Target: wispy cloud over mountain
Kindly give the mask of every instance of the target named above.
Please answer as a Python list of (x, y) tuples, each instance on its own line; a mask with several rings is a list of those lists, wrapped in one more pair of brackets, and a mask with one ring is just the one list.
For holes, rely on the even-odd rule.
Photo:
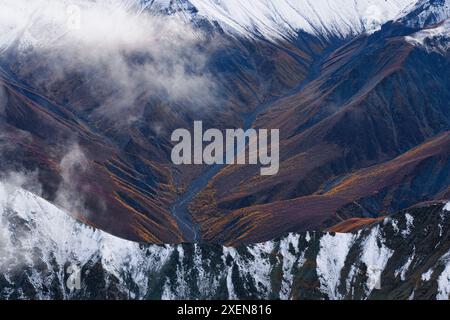
[[(102, 115), (113, 115), (136, 106), (136, 99), (151, 95), (158, 95), (177, 103), (183, 102), (193, 106), (201, 106), (213, 102), (214, 82), (205, 69), (207, 54), (198, 49), (203, 40), (202, 35), (177, 17), (160, 17), (141, 10), (138, 6), (121, 1), (105, 0), (90, 1), (84, 0), (54, 1), (44, 1), (40, 0), (24, 1), (3, 0), (0, 19), (0, 50), (5, 53), (12, 52), (19, 72), (34, 73), (36, 86), (49, 89), (56, 83), (68, 79), (71, 74), (81, 75), (81, 82), (89, 82), (88, 89), (98, 97), (100, 106), (98, 110)], [(39, 64), (29, 63), (39, 59)]]

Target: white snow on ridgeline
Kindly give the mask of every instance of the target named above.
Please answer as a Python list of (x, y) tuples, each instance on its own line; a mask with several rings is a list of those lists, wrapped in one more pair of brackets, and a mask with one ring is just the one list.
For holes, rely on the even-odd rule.
[(422, 28), (427, 26), (431, 26), (439, 23), (449, 18), (450, 18), (450, 0), (419, 0), (414, 2), (411, 6), (406, 7), (399, 15), (397, 19), (395, 19), (407, 24), (409, 26)]
[[(283, 275), (281, 287), (280, 292), (280, 299), (289, 299), (290, 297), (292, 287), (294, 278), (294, 270), (301, 267), (305, 261), (305, 251), (299, 253), (299, 245), (300, 235), (290, 233), (287, 237), (281, 240), (279, 246), (279, 251), (282, 257), (282, 265)], [(309, 239), (309, 233), (304, 237)], [(305, 239), (308, 243), (310, 241)]]
[(306, 232), (305, 241), (308, 242), (311, 240), (311, 237), (309, 232)]
[(439, 261), (445, 265), (445, 267), (443, 271), (440, 275), (437, 281), (438, 281), (438, 288), (436, 298), (438, 300), (446, 300), (450, 299), (450, 252), (449, 252), (443, 256)]
[(252, 37), (256, 35), (261, 35), (267, 38), (285, 38), (294, 35), (301, 30), (310, 34), (328, 37), (333, 36), (345, 37), (358, 34), (378, 28), (382, 24), (393, 19), (403, 10), (417, 0), (414, 0), (325, 0), (254, 0), (250, 1), (234, 0), (189, 0), (198, 11), (198, 15), (218, 22), (224, 30)]
[[(226, 33), (253, 38), (262, 37), (275, 40), (295, 37), (299, 31), (328, 38), (333, 37), (346, 38), (366, 32), (372, 32), (388, 21), (399, 19), (415, 8), (416, 0), (254, 0), (248, 1), (234, 0), (30, 0), (3, 0), (0, 4), (0, 52), (5, 49), (19, 36), (24, 43), (42, 43), (42, 36), (47, 41), (54, 41), (67, 34), (74, 36), (76, 41), (78, 32), (67, 27), (67, 21), (70, 21), (70, 5), (76, 5), (81, 9), (82, 29), (91, 28), (94, 36), (97, 32), (106, 39), (112, 38), (119, 33), (122, 42), (122, 29), (132, 40), (145, 37), (141, 34), (141, 26), (146, 25), (144, 12), (148, 12), (152, 15), (162, 15), (166, 14), (180, 17), (185, 21), (191, 21), (199, 18), (218, 23)], [(450, 0), (446, 0), (445, 6), (433, 7), (426, 12), (424, 17), (431, 14), (441, 21), (449, 14), (448, 4)], [(90, 38), (89, 32), (82, 32), (84, 38)]]
[(414, 218), (411, 214), (407, 213), (405, 213), (406, 227), (407, 228), (402, 231), (402, 236), (405, 237), (407, 237), (411, 232), (414, 225)]
[[(33, 255), (37, 247), (42, 252), (43, 260), (52, 271), (53, 267), (49, 265), (54, 256), (61, 271), (68, 262), (79, 267), (83, 266), (91, 259), (99, 257), (104, 268), (119, 279), (125, 273), (133, 278), (136, 283), (140, 285), (139, 291), (144, 294), (147, 288), (145, 278), (146, 270), (158, 270), (159, 266), (163, 265), (170, 255), (173, 249), (171, 246), (150, 246), (142, 247), (137, 243), (121, 239), (78, 222), (63, 211), (41, 198), (25, 190), (0, 182), (0, 240), (0, 271), (12, 268), (19, 268), (23, 265), (33, 265)], [(46, 280), (36, 274), (36, 279), (31, 279), (39, 288), (41, 281)], [(23, 222), (17, 224), (15, 218), (20, 218)], [(20, 228), (25, 228), (22, 233)]]
[(187, 20), (173, 15), (164, 16), (155, 12), (159, 10), (144, 10), (149, 6), (148, 2), (144, 3), (140, 0), (0, 0), (0, 54), (14, 44), (21, 51), (28, 49), (42, 49), (59, 51), (65, 49), (93, 52), (99, 48), (106, 51), (118, 46), (123, 50), (149, 50), (149, 46), (162, 46), (163, 42), (170, 38), (176, 38), (181, 42), (197, 37), (186, 24)]
[[(278, 242), (273, 241), (236, 248), (220, 247), (216, 250), (196, 244), (186, 250), (180, 245), (144, 245), (118, 238), (80, 223), (55, 206), (28, 191), (0, 182), (0, 273), (7, 283), (15, 270), (21, 270), (39, 294), (40, 299), (48, 298), (48, 288), (53, 288), (55, 279), (60, 286), (64, 286), (64, 268), (69, 264), (81, 266), (87, 262), (100, 262), (107, 274), (117, 279), (120, 292), (129, 293), (129, 280), (139, 288), (130, 293), (131, 298), (145, 298), (148, 293), (149, 277), (158, 273), (161, 278), (160, 287), (162, 299), (190, 298), (199, 296), (212, 297), (221, 287), (221, 283), (226, 283), (229, 299), (239, 299), (242, 290), (254, 293), (263, 300), (270, 297), (277, 285), (272, 286), (274, 270), (282, 270), (279, 297), (285, 299), (292, 298), (292, 285), (312, 264), (305, 264), (306, 260), (319, 247), (316, 258), (316, 271), (321, 290), (328, 299), (340, 299), (354, 296), (354, 289), (360, 286), (358, 275), (364, 270), (367, 276), (366, 291), (363, 298), (369, 297), (373, 289), (383, 286), (381, 276), (393, 254), (393, 250), (386, 245), (384, 234), (390, 232), (390, 228), (383, 228), (387, 223), (377, 225), (368, 230), (345, 234), (335, 233), (289, 234)], [(420, 276), (423, 282), (432, 280), (437, 282), (436, 299), (448, 299), (450, 292), (450, 252), (446, 254)], [(415, 266), (414, 261), (420, 261), (422, 254), (417, 246), (406, 258), (392, 262), (396, 267), (394, 274), (403, 281), (410, 280), (408, 271)], [(412, 231), (414, 220), (412, 215), (407, 215), (404, 224), (398, 223), (399, 236), (406, 230)], [(18, 287), (17, 283), (10, 283), (10, 288), (0, 288), (1, 294)], [(50, 272), (42, 273), (36, 264), (44, 263)], [(345, 279), (340, 279), (344, 268), (349, 271)], [(63, 289), (64, 298), (71, 298), (70, 293)], [(197, 290), (191, 290), (197, 283)], [(169, 274), (167, 269), (175, 270)], [(350, 251), (357, 253), (349, 256)], [(339, 292), (338, 287), (346, 291)], [(303, 246), (308, 239), (308, 245)]]
[(317, 264), (317, 272), (320, 283), (320, 290), (327, 295), (330, 299), (335, 300), (340, 298), (340, 295), (338, 291), (338, 287), (342, 269), (344, 267), (347, 256), (355, 240), (355, 235), (348, 233), (337, 233), (335, 234), (327, 233), (320, 239), (320, 250), (317, 256), (316, 262)]
[[(43, 292), (41, 298), (46, 299), (44, 287), (50, 287), (52, 279), (44, 279), (34, 265), (35, 253), (38, 247), (42, 254), (41, 261), (47, 265), (48, 270), (54, 270), (60, 284), (64, 283), (65, 266), (72, 264), (82, 268), (86, 263), (99, 261), (107, 273), (118, 279), (121, 292), (128, 292), (128, 281), (132, 280), (138, 287), (137, 292), (130, 293), (132, 298), (143, 298), (148, 292), (149, 276), (159, 271), (171, 261), (176, 263), (175, 276), (162, 279), (162, 298), (167, 299), (192, 297), (191, 283), (195, 278), (199, 292), (207, 297), (212, 297), (219, 286), (220, 278), (225, 275), (229, 298), (238, 299), (231, 275), (236, 270), (240, 278), (250, 279), (262, 298), (268, 298), (271, 291), (271, 255), (275, 249), (273, 241), (247, 246), (242, 254), (233, 248), (223, 247), (222, 259), (212, 265), (210, 259), (215, 253), (208, 251), (208, 256), (203, 255), (200, 246), (194, 245), (193, 264), (187, 264), (191, 253), (186, 252), (181, 245), (144, 245), (118, 238), (102, 231), (87, 226), (75, 220), (62, 210), (36, 195), (17, 187), (0, 182), (0, 274), (7, 276), (11, 270), (29, 267), (32, 271), (30, 281), (39, 292)], [(302, 263), (291, 252), (281, 252), (286, 263), (282, 270), (288, 274), (286, 280), (291, 284), (293, 279), (292, 270), (295, 262)], [(293, 235), (286, 241), (298, 248), (298, 235)], [(246, 289), (251, 290), (249, 283), (241, 283)], [(216, 269), (221, 272), (210, 272)], [(231, 263), (227, 261), (230, 255)]]
[(204, 296), (212, 296), (212, 288), (217, 288), (219, 280), (215, 277), (211, 277), (208, 282), (207, 272), (203, 265), (205, 264), (210, 266), (211, 262), (209, 258), (203, 256), (201, 248), (198, 244), (194, 244), (194, 256), (193, 260), (194, 264), (193, 268), (198, 272), (197, 286), (201, 294)]
[[(67, 217), (66, 213), (35, 195), (31, 193), (0, 182), (0, 192), (1, 228), (3, 232), (15, 232), (14, 226), (8, 222), (7, 218), (13, 214), (20, 218), (33, 225), (29, 232), (21, 234), (20, 245), (24, 251), (39, 247), (45, 252), (52, 252), (56, 255), (57, 263), (64, 263), (72, 254), (76, 249), (78, 262), (84, 263), (101, 249), (101, 234), (91, 229), (75, 223), (75, 220)], [(3, 258), (13, 254), (16, 248), (12, 247), (2, 248)]]
[[(0, 4), (0, 53), (11, 45), (16, 38), (21, 37), (22, 45), (36, 44), (55, 41), (64, 36), (71, 35), (75, 41), (80, 33), (84, 39), (92, 36), (94, 42), (98, 39), (97, 34), (106, 39), (132, 42), (136, 39), (144, 39), (141, 26), (147, 26), (148, 17), (141, 13), (148, 12), (152, 15), (177, 15), (185, 21), (191, 21), (199, 18), (218, 23), (227, 33), (253, 38), (262, 37), (275, 40), (295, 37), (299, 31), (328, 38), (333, 37), (346, 38), (366, 32), (372, 32), (388, 21), (407, 19), (407, 23), (422, 25), (426, 22), (434, 21), (439, 22), (450, 17), (450, 0), (435, 1), (431, 6), (428, 1), (406, 0), (255, 0), (248, 1), (234, 0), (21, 0), (2, 0)], [(68, 23), (72, 18), (70, 9), (73, 4), (81, 8), (82, 32), (71, 28)], [(420, 11), (413, 18), (407, 18), (414, 10)], [(132, 40), (123, 39), (123, 33)], [(84, 32), (87, 27), (92, 32)]]
[(222, 257), (223, 263), (226, 267), (226, 282), (228, 297), (229, 300), (237, 300), (238, 298), (235, 292), (235, 291), (232, 279), (233, 265), (233, 263), (232, 263), (228, 265), (227, 262), (227, 258), (230, 257), (234, 260), (237, 254), (235, 249), (231, 248), (223, 247), (223, 252)]
[(426, 272), (421, 275), (422, 282), (423, 281), (430, 281), (432, 275), (434, 271), (432, 268), (430, 269)]
[(390, 249), (385, 246), (384, 241), (381, 234), (381, 230), (379, 225), (375, 226), (367, 237), (362, 245), (362, 252), (361, 261), (366, 265), (367, 269), (366, 274), (368, 278), (366, 286), (367, 287), (366, 296), (369, 296), (372, 290), (382, 285), (381, 280), (382, 282), (381, 275), (385, 268), (387, 263), (394, 252)]
[[(237, 250), (232, 248), (224, 248), (224, 261), (229, 254), (232, 258), (233, 262), (228, 266), (227, 277), (227, 284), (229, 295), (231, 299), (236, 299), (232, 278), (233, 266), (237, 266), (237, 272), (245, 278), (252, 279), (254, 285), (263, 296), (264, 298), (268, 298), (271, 291), (271, 280), (270, 282), (271, 270), (270, 255), (274, 249), (273, 244), (271, 241), (268, 242), (257, 244), (246, 247), (247, 254), (237, 254)], [(247, 283), (242, 283), (242, 286), (246, 287)]]
[(415, 246), (412, 253), (408, 258), (408, 259), (402, 267), (395, 271), (395, 277), (398, 277), (400, 274), (400, 279), (404, 282), (406, 278), (406, 274), (415, 258)]
[(450, 212), (450, 202), (447, 202), (443, 208), (443, 210)]
[(448, 19), (437, 26), (425, 29), (405, 37), (405, 40), (413, 45), (422, 47), (429, 51), (433, 51), (441, 53), (446, 53), (450, 48), (450, 19)]
[(392, 227), (395, 234), (398, 234), (399, 230), (398, 224), (398, 220), (394, 218), (386, 218), (385, 220), (385, 224), (391, 222)]

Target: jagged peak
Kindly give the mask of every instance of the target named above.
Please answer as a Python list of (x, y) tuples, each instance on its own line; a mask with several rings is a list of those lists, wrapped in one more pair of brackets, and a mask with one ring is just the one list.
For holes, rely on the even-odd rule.
[(400, 13), (398, 20), (403, 23), (411, 27), (420, 28), (431, 26), (439, 23), (449, 18), (450, 16), (450, 0), (420, 0)]
[(306, 0), (295, 1), (291, 0), (258, 0), (252, 1), (222, 0), (147, 0), (142, 2), (147, 8), (159, 10), (168, 13), (181, 13), (186, 16), (186, 10), (191, 12), (190, 18), (199, 18), (218, 23), (222, 29), (231, 34), (253, 38), (260, 37), (271, 39), (289, 38), (294, 37), (301, 31), (326, 38), (335, 37), (345, 38), (378, 28), (382, 24), (394, 18), (403, 10), (416, 0), (388, 0), (384, 1), (370, 0), (343, 0), (339, 1), (327, 0), (310, 1)]
[[(73, 219), (61, 209), (28, 191), (0, 182), (0, 298), (5, 299), (16, 298), (31, 299), (104, 297), (102, 293), (118, 295), (107, 298), (140, 298), (185, 299), (215, 297), (240, 299), (252, 297), (266, 299), (275, 295), (283, 299), (308, 297), (321, 299), (368, 298), (374, 293), (382, 274), (395, 272), (395, 281), (400, 281), (404, 287), (414, 274), (424, 275), (420, 286), (415, 279), (411, 283), (413, 289), (430, 288), (429, 281), (436, 281), (434, 296), (440, 299), (447, 299), (450, 287), (446, 277), (450, 272), (447, 244), (441, 242), (447, 237), (450, 226), (449, 204), (435, 203), (422, 208), (411, 209), (352, 233), (324, 233), (318, 232), (292, 233), (271, 241), (234, 248), (217, 245), (186, 244), (182, 245), (145, 245), (121, 239), (82, 224)], [(77, 291), (66, 287), (64, 275), (71, 264), (82, 269), (82, 289)], [(315, 275), (310, 286), (301, 289), (302, 295), (295, 291), (294, 277), (303, 277), (305, 273)], [(423, 246), (435, 247), (431, 256), (417, 256), (414, 252), (425, 252)], [(435, 234), (432, 242), (422, 234), (425, 226), (428, 234)], [(281, 270), (280, 279), (276, 280), (271, 276), (274, 270)], [(385, 291), (392, 292), (386, 284)]]

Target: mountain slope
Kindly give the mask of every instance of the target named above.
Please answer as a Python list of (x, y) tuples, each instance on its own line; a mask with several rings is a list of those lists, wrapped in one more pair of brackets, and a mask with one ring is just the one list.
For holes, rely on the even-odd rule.
[[(274, 201), (266, 204), (246, 206), (229, 212), (224, 209), (220, 211), (214, 208), (226, 208), (232, 204), (239, 205), (245, 196), (243, 183), (240, 193), (228, 193), (222, 202), (215, 202), (218, 197), (211, 199), (210, 196), (212, 187), (206, 190), (194, 203), (205, 203), (210, 213), (209, 219), (202, 222), (204, 238), (209, 241), (233, 244), (242, 242), (247, 243), (269, 240), (274, 231), (281, 234), (286, 232), (300, 231), (323, 230), (347, 218), (356, 217), (378, 217), (397, 211), (393, 208), (404, 209), (418, 202), (434, 199), (446, 199), (449, 195), (449, 166), (450, 146), (449, 132), (445, 133), (390, 161), (356, 171), (346, 176), (333, 180), (316, 193), (286, 200)], [(196, 213), (196, 207), (191, 208)]]
[[(280, 128), (282, 153), (279, 173), (271, 177), (261, 177), (252, 166), (228, 166), (215, 176), (206, 189), (191, 203), (191, 210), (203, 228), (205, 239), (232, 241), (236, 239), (260, 241), (270, 239), (270, 231), (279, 228), (284, 231), (305, 230), (327, 227), (326, 213), (362, 216), (375, 216), (400, 210), (418, 202), (441, 198), (448, 189), (448, 146), (450, 85), (448, 76), (450, 69), (445, 37), (438, 36), (446, 33), (445, 22), (437, 26), (435, 44), (426, 42), (430, 48), (411, 43), (414, 36), (420, 37), (422, 33), (433, 35), (435, 28), (416, 30), (396, 22), (386, 24), (376, 33), (360, 36), (334, 50), (317, 65), (318, 72), (303, 88), (277, 100), (258, 117), (254, 127), (263, 128)], [(363, 168), (389, 168), (394, 162), (398, 176), (386, 180), (388, 185), (371, 183), (375, 196), (364, 195), (366, 183), (356, 179), (349, 189), (353, 189), (353, 196), (348, 197), (338, 194), (322, 197), (331, 187), (350, 177), (358, 176)], [(430, 146), (430, 140), (442, 145), (437, 154), (410, 171), (410, 166), (423, 147)], [(373, 175), (384, 175), (385, 171), (381, 170)], [(357, 210), (354, 200), (362, 207)], [(408, 177), (400, 176), (408, 171)]]
[[(450, 86), (447, 30), (448, 1), (349, 1), (239, 1), (109, 0), (22, 1), (8, 0), (1, 3), (0, 19), (0, 82), (0, 178), (12, 173), (36, 174), (44, 198), (61, 206), (78, 218), (100, 229), (126, 239), (154, 243), (177, 243), (194, 240), (180, 228), (178, 216), (185, 216), (201, 230), (202, 241), (232, 244), (269, 240), (287, 232), (325, 229), (347, 218), (376, 217), (398, 211), (418, 202), (448, 198), (448, 145)], [(202, 166), (174, 166), (170, 158), (171, 148), (170, 133), (177, 128), (192, 128), (193, 120), (203, 120), (204, 127), (221, 129), (246, 127), (277, 128), (281, 130), (281, 163), (279, 175), (261, 178), (258, 166), (222, 166), (211, 179), (209, 168)], [(69, 3), (78, 3), (87, 22), (77, 31), (66, 32), (65, 7)], [(361, 177), (372, 177), (376, 183), (369, 185)], [(50, 10), (34, 11), (45, 4)]]
[[(221, 298), (230, 299), (260, 298), (303, 299), (376, 299), (380, 298), (399, 299), (449, 299), (450, 207), (439, 203), (416, 207), (352, 233), (312, 233), (290, 234), (279, 239), (259, 244), (233, 248), (214, 245), (189, 244), (173, 246), (144, 245), (120, 239), (77, 222), (56, 207), (29, 192), (1, 182), (0, 187), (0, 298), (38, 299), (61, 298), (67, 299), (90, 298), (129, 299)], [(81, 268), (81, 290), (71, 290), (66, 287), (67, 269), (71, 264)]]
[[(202, 79), (204, 72), (208, 81), (220, 89), (212, 106), (203, 91), (197, 94), (197, 100), (171, 101), (166, 91), (154, 89), (155, 78), (145, 72), (159, 63), (150, 63), (145, 60), (161, 59), (159, 49), (145, 51), (166, 44), (152, 30), (154, 15), (145, 16), (135, 1), (76, 1), (84, 9), (83, 14), (102, 16), (102, 24), (92, 26), (88, 23), (79, 33), (65, 32), (66, 20), (53, 20), (55, 13), (65, 14), (65, 6), (74, 1), (28, 2), (8, 1), (2, 4), (15, 19), (0, 19), (0, 27), (9, 38), (0, 40), (3, 51), (0, 56), (1, 124), (0, 148), (9, 152), (1, 152), (0, 168), (2, 177), (10, 172), (38, 172), (38, 179), (44, 190), (43, 197), (64, 206), (74, 214), (100, 228), (125, 238), (156, 243), (175, 243), (183, 241), (180, 231), (169, 211), (172, 203), (203, 168), (187, 166), (174, 167), (170, 160), (171, 147), (170, 132), (181, 127), (189, 128), (200, 113), (205, 126), (220, 128), (238, 127), (242, 125), (244, 115), (289, 90), (307, 77), (312, 62), (330, 44), (312, 37), (304, 37), (299, 48), (290, 43), (276, 44), (241, 38), (237, 40), (216, 30), (195, 29), (201, 34), (197, 51), (187, 45), (189, 57), (181, 57), (183, 63), (175, 68), (175, 79), (180, 68), (192, 71), (192, 57), (198, 54), (206, 69), (195, 75)], [(71, 150), (75, 148), (85, 161), (83, 167), (69, 183), (64, 183), (62, 163)], [(116, 45), (126, 47), (112, 60), (108, 49), (100, 52), (107, 52), (105, 60), (96, 48), (104, 46), (114, 49)], [(170, 75), (159, 80), (173, 84), (177, 88), (191, 82), (196, 83), (197, 78), (186, 81), (171, 81)], [(117, 20), (125, 17), (125, 25), (107, 32), (112, 38), (102, 36)], [(69, 201), (60, 201), (59, 193), (69, 185)], [(78, 47), (92, 46), (91, 34), (102, 35), (88, 51)], [(191, 30), (190, 25), (182, 24), (181, 38), (189, 37), (186, 29)], [(173, 56), (171, 47), (162, 49), (164, 58)], [(128, 29), (137, 30), (137, 35), (129, 38)], [(70, 54), (71, 49), (76, 50), (85, 59)], [(165, 72), (170, 74), (173, 64), (171, 60)], [(123, 74), (129, 74), (129, 78), (117, 81)], [(117, 68), (127, 70), (116, 75)], [(66, 63), (54, 63), (63, 59)], [(199, 100), (205, 106), (198, 106)], [(117, 9), (123, 6), (128, 10)]]

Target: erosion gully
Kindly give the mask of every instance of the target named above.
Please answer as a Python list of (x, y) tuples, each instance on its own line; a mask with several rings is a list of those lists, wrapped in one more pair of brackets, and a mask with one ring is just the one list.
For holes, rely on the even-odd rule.
[[(207, 167), (198, 177), (193, 180), (184, 193), (180, 195), (172, 205), (171, 212), (177, 222), (185, 242), (201, 242), (202, 240), (199, 226), (193, 220), (188, 208), (190, 203), (198, 194), (204, 190), (210, 181), (226, 164), (217, 164)], [(276, 101), (284, 97), (290, 96), (299, 92), (320, 73), (321, 66), (334, 49), (329, 48), (321, 56), (317, 58), (311, 66), (310, 73), (304, 80), (281, 97), (272, 97), (261, 103), (251, 112), (241, 114), (244, 125), (244, 130), (254, 127), (257, 117), (265, 111)], [(245, 149), (237, 152), (245, 152)]]

